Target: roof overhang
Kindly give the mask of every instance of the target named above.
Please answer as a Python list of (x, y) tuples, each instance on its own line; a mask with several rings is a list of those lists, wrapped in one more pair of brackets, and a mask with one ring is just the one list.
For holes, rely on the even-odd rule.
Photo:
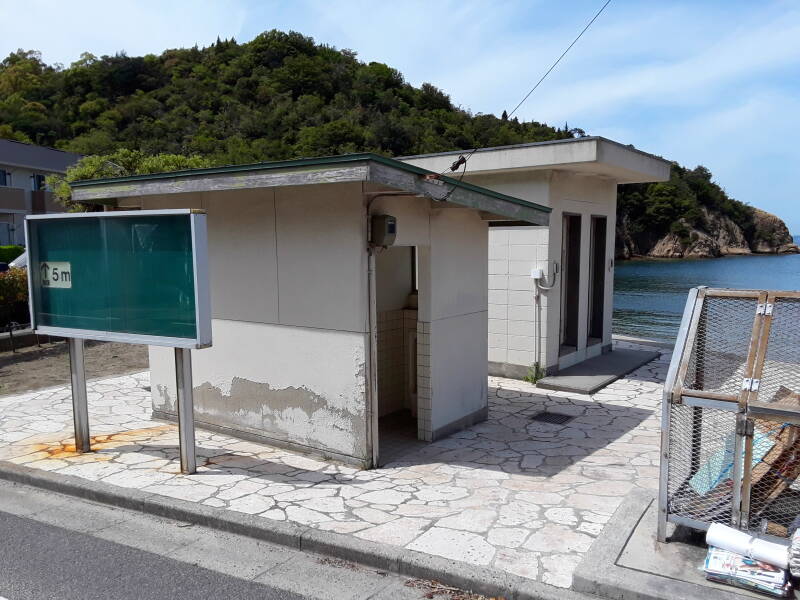
[[(560, 170), (612, 178), (618, 183), (641, 183), (669, 180), (671, 161), (601, 137), (585, 137), (526, 144), (478, 149), (469, 159), (467, 170), (470, 175), (503, 173), (518, 171)], [(399, 159), (409, 164), (439, 172), (447, 171), (456, 157), (466, 151), (451, 152), (404, 157)]]
[(289, 186), (358, 182), (368, 182), (414, 195), (428, 198), (434, 202), (471, 208), (504, 219), (524, 221), (537, 225), (548, 225), (550, 208), (451, 178), (442, 177), (431, 171), (382, 156), (367, 153), (340, 156), (191, 170), (116, 178), (79, 181), (71, 184), (73, 200), (88, 203), (116, 205), (118, 199), (142, 196)]

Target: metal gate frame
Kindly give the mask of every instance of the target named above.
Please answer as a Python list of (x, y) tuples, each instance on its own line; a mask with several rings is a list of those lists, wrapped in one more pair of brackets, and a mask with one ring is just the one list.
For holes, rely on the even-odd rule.
[[(671, 408), (677, 404), (693, 408), (692, 425), (692, 445), (699, 444), (703, 409), (714, 409), (735, 413), (734, 457), (731, 478), (733, 482), (731, 498), (731, 526), (741, 529), (750, 528), (752, 469), (743, 467), (752, 464), (754, 422), (759, 419), (800, 425), (800, 405), (794, 409), (759, 400), (759, 389), (768, 350), (775, 305), (783, 299), (800, 299), (800, 292), (781, 291), (711, 289), (704, 286), (690, 289), (666, 379), (663, 392), (659, 495), (658, 541), (666, 541), (667, 521), (701, 530), (707, 529), (711, 523), (669, 512), (670, 438), (672, 427)], [(741, 386), (737, 393), (725, 393), (687, 388), (685, 382), (694, 348), (705, 348), (706, 339), (698, 337), (700, 321), (704, 305), (709, 298), (730, 298), (755, 300), (756, 304)], [(704, 375), (700, 371), (695, 377)], [(734, 459), (743, 456), (744, 460)]]

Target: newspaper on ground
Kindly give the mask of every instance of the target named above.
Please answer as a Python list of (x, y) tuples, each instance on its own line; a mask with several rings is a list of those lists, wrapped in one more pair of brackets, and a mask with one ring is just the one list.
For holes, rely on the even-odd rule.
[(759, 592), (777, 597), (789, 597), (792, 591), (792, 587), (786, 570), (752, 559), (736, 553), (714, 547), (709, 547), (704, 566), (706, 578), (712, 581)]

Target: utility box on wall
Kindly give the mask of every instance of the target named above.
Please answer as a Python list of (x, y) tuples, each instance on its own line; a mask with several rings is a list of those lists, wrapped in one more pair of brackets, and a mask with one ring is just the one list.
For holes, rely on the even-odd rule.
[(389, 215), (374, 215), (371, 219), (371, 241), (372, 245), (380, 247), (388, 247), (393, 245), (395, 241), (397, 232), (397, 226), (396, 217)]

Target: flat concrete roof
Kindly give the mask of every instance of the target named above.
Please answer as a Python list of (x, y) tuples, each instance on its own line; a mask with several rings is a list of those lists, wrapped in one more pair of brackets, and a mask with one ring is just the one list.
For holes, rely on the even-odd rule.
[(0, 165), (23, 168), (50, 173), (65, 173), (68, 167), (76, 163), (81, 159), (82, 155), (46, 147), (20, 142), (14, 140), (0, 139)]
[(464, 206), (509, 219), (526, 221), (538, 225), (548, 225), (550, 208), (453, 178), (442, 176), (429, 170), (393, 159), (370, 153), (360, 153), (347, 155), (196, 169), (132, 176), (79, 181), (71, 183), (74, 201), (115, 205), (116, 199), (135, 196), (231, 190), (250, 188), (307, 185), (325, 183), (370, 182), (393, 189), (428, 198), (433, 201)]
[[(476, 149), (467, 163), (467, 174), (484, 174), (532, 170), (562, 170), (609, 177), (620, 183), (642, 183), (668, 180), (672, 163), (666, 159), (599, 136), (594, 136)], [(448, 171), (456, 156), (470, 154), (471, 149), (403, 157), (398, 160), (437, 172)]]

